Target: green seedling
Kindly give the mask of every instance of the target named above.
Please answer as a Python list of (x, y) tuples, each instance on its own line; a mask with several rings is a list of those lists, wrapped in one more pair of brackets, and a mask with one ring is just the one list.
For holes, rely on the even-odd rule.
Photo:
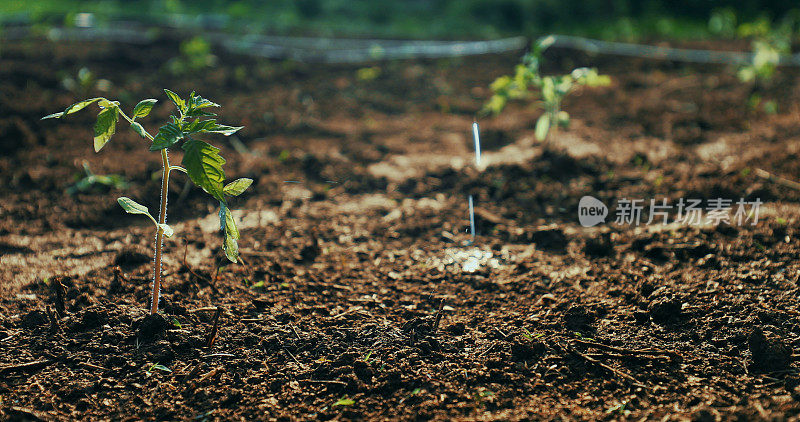
[[(162, 165), (160, 208), (157, 219), (149, 213), (148, 208), (127, 197), (118, 198), (118, 203), (127, 213), (145, 215), (156, 225), (156, 235), (154, 257), (154, 269), (150, 313), (157, 314), (160, 296), (163, 238), (172, 236), (173, 230), (166, 222), (169, 178), (172, 171), (179, 171), (188, 175), (192, 182), (220, 202), (219, 214), (221, 230), (224, 238), (222, 247), (228, 259), (233, 262), (238, 262), (238, 240), (240, 236), (232, 214), (227, 205), (227, 197), (241, 195), (252, 183), (251, 179), (238, 179), (226, 185), (223, 166), (226, 162), (219, 154), (219, 149), (203, 141), (193, 138), (199, 133), (216, 133), (229, 136), (242, 128), (218, 124), (209, 109), (220, 106), (192, 92), (186, 100), (169, 90), (164, 91), (177, 109), (177, 115), (171, 115), (171, 121), (161, 127), (154, 137), (136, 120), (147, 116), (157, 101), (153, 99), (142, 100), (134, 108), (130, 116), (123, 112), (118, 101), (111, 101), (105, 98), (92, 98), (69, 106), (63, 111), (46, 116), (42, 119), (62, 118), (95, 104), (101, 108), (94, 127), (94, 150), (98, 153), (114, 135), (120, 117), (129, 123), (134, 132), (150, 142), (149, 150), (160, 153)], [(179, 144), (184, 151), (182, 166), (170, 165), (168, 149)]]
[(173, 371), (169, 368), (163, 365), (156, 363), (152, 365), (145, 371), (149, 377), (155, 370), (159, 370), (166, 373), (172, 373)]
[(66, 189), (67, 194), (73, 195), (79, 192), (86, 192), (91, 190), (98, 186), (103, 186), (121, 190), (128, 187), (127, 181), (121, 176), (116, 174), (106, 175), (97, 175), (92, 172), (87, 162), (83, 162), (83, 167), (85, 175), (73, 185)]
[(79, 95), (88, 95), (89, 92), (95, 89), (106, 92), (111, 89), (112, 83), (106, 79), (96, 79), (95, 75), (86, 67), (81, 67), (75, 77), (69, 76), (63, 77), (61, 81), (64, 88)]
[(577, 68), (568, 74), (562, 75), (545, 76), (541, 74), (540, 69), (544, 52), (554, 41), (554, 37), (547, 37), (536, 42), (532, 51), (523, 58), (523, 63), (517, 65), (514, 75), (510, 76), (503, 76), (495, 80), (490, 87), (494, 94), (483, 108), (483, 113), (499, 114), (505, 107), (510, 100), (528, 100), (539, 97), (535, 104), (544, 111), (537, 121), (535, 128), (536, 138), (540, 141), (545, 141), (551, 129), (559, 127), (566, 128), (569, 124), (569, 114), (561, 109), (562, 101), (571, 93), (583, 87), (609, 86), (611, 81), (609, 75), (600, 75), (596, 68)]
[(771, 81), (780, 62), (780, 56), (791, 53), (791, 45), (796, 23), (793, 15), (789, 15), (774, 27), (768, 17), (762, 17), (752, 22), (744, 23), (737, 28), (737, 35), (741, 38), (750, 39), (753, 50), (753, 56), (751, 62), (740, 67), (737, 73), (738, 78), (744, 83), (754, 83), (756, 90), (763, 84)]
[(211, 45), (203, 38), (198, 36), (181, 43), (180, 48), (180, 56), (174, 58), (169, 61), (166, 66), (170, 73), (180, 76), (203, 70), (215, 66), (217, 62), (217, 57), (211, 53)]

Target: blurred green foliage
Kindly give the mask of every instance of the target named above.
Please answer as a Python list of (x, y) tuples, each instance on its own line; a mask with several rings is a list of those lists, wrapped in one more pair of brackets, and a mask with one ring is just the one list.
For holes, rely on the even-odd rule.
[(496, 79), (490, 86), (493, 94), (482, 110), (484, 114), (499, 114), (510, 100), (534, 100), (534, 104), (543, 110), (535, 125), (535, 134), (538, 141), (545, 141), (551, 130), (560, 127), (566, 128), (569, 124), (569, 114), (561, 109), (562, 102), (570, 93), (582, 87), (610, 86), (611, 80), (609, 76), (599, 74), (597, 69), (583, 67), (572, 70), (569, 74), (559, 75), (544, 75), (539, 72), (544, 52), (554, 42), (554, 37), (549, 36), (537, 41), (533, 46), (532, 51), (525, 56), (522, 63), (516, 66), (513, 76), (503, 76)]
[[(783, 16), (793, 7), (793, 2), (770, 0), (715, 1), (677, 0), (581, 0), (573, 1), (551, 0), (415, 0), (393, 1), (355, 0), (273, 0), (269, 1), (247, 0), (230, 1), (220, 0), (38, 0), (34, 2), (0, 2), (0, 15), (26, 14), (35, 20), (59, 24), (70, 14), (92, 12), (101, 15), (137, 15), (141, 17), (157, 17), (169, 14), (180, 14), (190, 21), (199, 15), (207, 16), (206, 23), (253, 31), (257, 30), (273, 33), (298, 33), (318, 35), (357, 35), (452, 38), (457, 37), (493, 37), (518, 34), (531, 35), (554, 32), (590, 35), (608, 39), (635, 39), (652, 36), (684, 38), (709, 35), (707, 22), (714, 10), (730, 10), (741, 16), (767, 15), (771, 17)], [(724, 15), (715, 20), (715, 26), (725, 26)]]

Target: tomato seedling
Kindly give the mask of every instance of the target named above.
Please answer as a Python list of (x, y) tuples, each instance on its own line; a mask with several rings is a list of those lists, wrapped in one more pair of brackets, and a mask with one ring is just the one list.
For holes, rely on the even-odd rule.
[[(187, 99), (183, 99), (173, 92), (165, 89), (165, 93), (175, 106), (178, 113), (153, 136), (136, 120), (147, 116), (157, 101), (153, 99), (142, 100), (134, 108), (130, 117), (121, 110), (119, 102), (100, 97), (85, 100), (67, 107), (64, 111), (46, 116), (42, 119), (61, 118), (97, 103), (100, 109), (94, 128), (94, 150), (98, 153), (114, 135), (120, 117), (127, 121), (134, 132), (150, 142), (149, 151), (160, 152), (163, 167), (161, 185), (160, 209), (157, 219), (142, 205), (127, 197), (118, 198), (118, 203), (127, 213), (146, 215), (156, 225), (156, 235), (154, 255), (154, 272), (152, 288), (150, 314), (157, 314), (160, 296), (163, 238), (172, 236), (174, 230), (166, 223), (168, 190), (170, 173), (174, 170), (186, 173), (193, 183), (219, 201), (220, 207), (219, 213), (221, 230), (224, 238), (222, 247), (228, 259), (233, 262), (238, 262), (238, 240), (240, 236), (231, 212), (227, 205), (226, 197), (241, 195), (252, 183), (252, 179), (242, 178), (225, 185), (224, 160), (219, 154), (219, 149), (203, 141), (193, 138), (198, 133), (217, 133), (229, 136), (242, 128), (218, 124), (208, 109), (219, 105), (192, 92)], [(170, 165), (168, 149), (180, 143), (184, 153), (182, 166)]]
[(545, 112), (538, 118), (535, 128), (536, 138), (540, 141), (546, 140), (551, 128), (559, 126), (567, 127), (569, 123), (569, 115), (561, 109), (562, 100), (575, 90), (583, 86), (593, 87), (610, 85), (610, 79), (609, 75), (600, 75), (596, 68), (577, 68), (568, 74), (563, 75), (545, 76), (539, 73), (544, 51), (555, 41), (553, 37), (547, 37), (536, 42), (531, 52), (525, 55), (521, 64), (517, 65), (513, 76), (503, 76), (495, 80), (490, 87), (493, 92), (492, 96), (484, 107), (483, 112), (497, 115), (504, 109), (509, 100), (529, 100), (534, 92), (538, 92), (539, 101), (535, 104)]

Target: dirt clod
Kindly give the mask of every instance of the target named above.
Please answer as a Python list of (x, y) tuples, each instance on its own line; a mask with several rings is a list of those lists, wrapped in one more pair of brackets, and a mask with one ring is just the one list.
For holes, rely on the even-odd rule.
[(130, 268), (152, 262), (152, 256), (146, 253), (142, 247), (132, 246), (127, 246), (118, 252), (113, 261), (114, 264), (124, 268)]
[(511, 354), (514, 359), (518, 361), (531, 361), (540, 357), (545, 352), (545, 346), (540, 342), (524, 339), (519, 339), (511, 344)]
[(145, 343), (153, 342), (164, 335), (169, 325), (166, 319), (160, 314), (157, 313), (148, 315), (139, 321), (138, 322), (138, 338), (140, 342)]
[(567, 309), (562, 318), (562, 322), (567, 329), (575, 331), (592, 331), (593, 329), (592, 325), (596, 319), (596, 313), (594, 312), (584, 305), (574, 304)]
[(48, 317), (46, 313), (42, 310), (37, 309), (29, 312), (22, 317), (21, 323), (22, 327), (27, 328), (33, 328), (44, 325), (48, 323)]
[(665, 296), (656, 299), (649, 303), (648, 308), (648, 312), (653, 321), (660, 323), (675, 321), (680, 317), (681, 313), (682, 301), (674, 296)]
[(760, 327), (754, 327), (748, 338), (748, 346), (752, 356), (751, 369), (762, 372), (770, 372), (783, 370), (787, 369), (792, 359), (792, 351), (784, 342), (781, 338), (774, 336), (768, 337)]

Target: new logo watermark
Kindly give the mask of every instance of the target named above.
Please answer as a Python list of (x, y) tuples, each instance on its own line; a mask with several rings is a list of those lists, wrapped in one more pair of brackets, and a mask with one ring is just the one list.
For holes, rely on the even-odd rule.
[[(760, 206), (764, 203), (759, 198), (749, 201), (741, 198), (736, 202), (732, 199), (716, 198), (705, 200), (680, 198), (673, 206), (667, 198), (655, 199), (650, 199), (649, 203), (643, 199), (631, 199), (623, 198), (616, 203), (614, 224), (634, 226), (656, 224), (666, 225), (672, 223), (682, 224), (691, 226), (728, 224), (741, 226), (747, 224), (756, 225), (759, 219)], [(604, 223), (609, 212), (607, 206), (601, 201), (588, 195), (581, 198), (578, 207), (578, 218), (581, 225), (585, 227), (592, 227), (600, 223)], [(644, 210), (648, 210), (647, 219), (644, 219)]]
[(579, 203), (579, 221), (582, 226), (587, 227), (592, 227), (598, 224), (605, 222), (606, 217), (608, 214), (608, 207), (601, 201), (589, 195), (582, 197)]

